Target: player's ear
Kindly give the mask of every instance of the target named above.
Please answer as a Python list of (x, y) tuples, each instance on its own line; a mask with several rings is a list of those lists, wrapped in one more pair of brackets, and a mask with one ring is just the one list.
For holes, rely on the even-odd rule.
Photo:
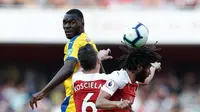
[(85, 24), (84, 21), (85, 20), (82, 20), (82, 24), (83, 28)]

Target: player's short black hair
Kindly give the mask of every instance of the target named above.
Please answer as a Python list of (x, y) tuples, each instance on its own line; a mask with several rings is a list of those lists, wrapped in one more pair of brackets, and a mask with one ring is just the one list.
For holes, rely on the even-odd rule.
[(140, 65), (144, 67), (146, 67), (150, 65), (150, 63), (153, 63), (157, 61), (161, 61), (161, 55), (156, 52), (160, 50), (158, 47), (157, 49), (155, 44), (152, 46), (145, 46), (138, 48), (127, 48), (123, 47), (123, 49), (121, 46), (121, 49), (129, 53), (125, 55), (124, 55), (120, 58), (120, 62), (122, 63), (120, 67), (124, 69), (127, 69), (131, 71), (136, 70), (137, 70), (137, 66)]
[(97, 53), (91, 44), (86, 44), (86, 45), (80, 48), (79, 49), (78, 53), (78, 57), (80, 64), (85, 71), (94, 69), (96, 67), (97, 59), (98, 59), (97, 57)]
[(73, 14), (77, 15), (80, 19), (84, 20), (84, 17), (82, 12), (78, 9), (71, 9), (65, 13), (68, 14)]

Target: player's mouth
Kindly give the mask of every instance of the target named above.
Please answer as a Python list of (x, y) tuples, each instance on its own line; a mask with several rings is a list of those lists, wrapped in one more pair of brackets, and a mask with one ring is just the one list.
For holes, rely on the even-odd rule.
[(65, 34), (68, 35), (72, 35), (73, 33), (73, 31), (65, 31)]

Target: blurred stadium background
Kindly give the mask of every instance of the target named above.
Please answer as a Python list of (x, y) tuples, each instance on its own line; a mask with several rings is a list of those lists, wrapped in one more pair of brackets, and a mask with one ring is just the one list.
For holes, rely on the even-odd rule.
[(103, 49), (110, 48), (115, 59), (103, 62), (106, 72), (109, 73), (118, 68), (117, 58), (124, 53), (119, 50), (120, 42), (125, 25), (130, 24), (134, 21), (139, 21), (145, 24), (150, 29), (150, 34), (148, 43), (152, 44), (158, 41), (158, 44), (162, 49), (161, 53), (163, 57), (162, 64), (162, 71), (156, 74), (153, 80), (149, 85), (139, 89), (135, 102), (133, 106), (135, 112), (200, 112), (200, 88), (199, 84), (200, 62), (200, 0), (0, 0), (0, 88), (0, 112), (60, 112), (60, 105), (64, 97), (64, 89), (62, 84), (53, 91), (44, 99), (39, 102), (39, 108), (33, 111), (29, 107), (28, 101), (31, 94), (39, 90), (45, 86), (55, 74), (63, 64), (63, 51), (66, 40), (62, 27), (62, 18), (66, 11), (71, 8), (80, 8), (83, 12), (85, 16), (86, 26), (86, 32), (90, 38), (95, 41), (99, 49)]

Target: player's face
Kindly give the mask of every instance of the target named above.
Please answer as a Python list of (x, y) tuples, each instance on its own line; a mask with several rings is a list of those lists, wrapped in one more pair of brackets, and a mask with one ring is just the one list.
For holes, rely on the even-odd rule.
[(82, 22), (83, 21), (79, 18), (78, 17), (77, 15), (73, 14), (65, 14), (64, 18), (63, 19), (63, 28), (65, 32), (67, 38), (70, 39), (71, 39), (75, 36), (81, 34), (81, 28), (83, 27)]
[(143, 82), (144, 82), (146, 78), (150, 75), (150, 66), (146, 66), (148, 67), (143, 68), (140, 70), (138, 72), (136, 76), (136, 81)]

